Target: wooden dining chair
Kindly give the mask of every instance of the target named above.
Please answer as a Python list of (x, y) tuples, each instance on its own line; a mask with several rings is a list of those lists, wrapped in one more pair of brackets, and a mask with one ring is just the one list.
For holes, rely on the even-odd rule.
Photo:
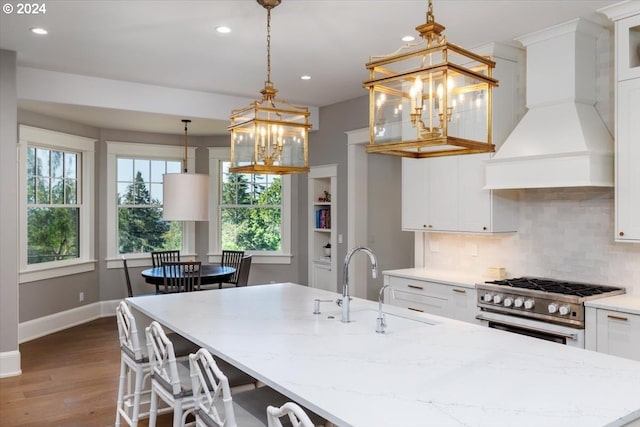
[(155, 251), (151, 252), (152, 264), (154, 268), (162, 266), (162, 262), (176, 262), (180, 261), (180, 250), (166, 250), (164, 251)]
[(163, 275), (163, 282), (164, 286), (163, 290), (165, 294), (173, 293), (197, 291), (201, 290), (201, 261), (184, 261), (172, 262), (162, 261)]
[(248, 255), (243, 257), (241, 262), (237, 280), (236, 287), (247, 286), (250, 270), (251, 269), (252, 255)]
[[(232, 267), (236, 269), (235, 274), (224, 283), (230, 283), (234, 285), (237, 285), (241, 262), (244, 255), (244, 251), (228, 250), (222, 250), (221, 266), (227, 266)], [(222, 283), (223, 282), (219, 283), (219, 288), (222, 288)]]
[(123, 261), (123, 267), (124, 271), (127, 290), (127, 296), (130, 297), (134, 297), (128, 268), (127, 260), (123, 254), (121, 257)]

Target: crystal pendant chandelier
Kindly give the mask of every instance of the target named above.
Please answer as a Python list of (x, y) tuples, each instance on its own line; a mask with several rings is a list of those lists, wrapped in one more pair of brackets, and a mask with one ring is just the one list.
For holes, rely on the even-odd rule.
[(229, 171), (233, 173), (286, 174), (309, 172), (308, 161), (308, 132), (310, 128), (308, 108), (293, 105), (285, 101), (276, 100), (277, 91), (271, 81), (271, 10), (280, 4), (281, 0), (257, 0), (267, 11), (267, 77), (260, 101), (254, 101), (245, 108), (232, 111), (228, 129), (231, 134), (231, 166)]
[(188, 173), (187, 153), (188, 151), (188, 131), (187, 127), (191, 120), (183, 119), (184, 127), (184, 146), (183, 173), (172, 173), (163, 175), (163, 219), (166, 221), (208, 221), (208, 202), (209, 176), (205, 174)]
[(496, 63), (490, 59), (448, 42), (443, 34), (445, 27), (435, 22), (432, 1), (428, 0), (428, 10), (425, 23), (415, 28), (421, 35), (422, 41), (405, 45), (392, 54), (381, 56), (372, 56), (366, 66), (369, 71), (369, 79), (362, 84), (370, 90), (370, 141), (366, 152), (417, 158), (470, 154), (496, 151), (492, 141), (492, 88), (498, 86), (498, 81), (491, 76)]

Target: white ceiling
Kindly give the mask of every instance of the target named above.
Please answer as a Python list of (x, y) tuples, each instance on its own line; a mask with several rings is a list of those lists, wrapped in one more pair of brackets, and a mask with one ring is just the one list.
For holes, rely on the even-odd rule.
[[(0, 48), (17, 51), (18, 65), (54, 71), (259, 99), (266, 76), (266, 11), (254, 0), (146, 1), (51, 0), (44, 2), (47, 13), (35, 15), (0, 14)], [(368, 77), (365, 66), (369, 56), (393, 52), (402, 45), (401, 37), (409, 34), (417, 37), (416, 26), (425, 22), (427, 0), (283, 0), (282, 4), (272, 11), (272, 50), (271, 79), (279, 92), (277, 98), (303, 105), (320, 107), (366, 95), (361, 82)], [(435, 19), (448, 28), (445, 33), (449, 41), (470, 48), (494, 41), (519, 46), (513, 38), (579, 17), (607, 25), (611, 24), (595, 10), (619, 1), (434, 0)], [(181, 117), (19, 100), (21, 108), (99, 127), (169, 133), (182, 133)], [(192, 124), (190, 134), (225, 133), (226, 122), (212, 120)], [(39, 26), (49, 30), (48, 36), (35, 36), (28, 29)], [(220, 25), (229, 26), (233, 32), (224, 36), (214, 30)], [(300, 80), (302, 74), (311, 75), (311, 81)], [(229, 110), (243, 106), (229, 105)]]

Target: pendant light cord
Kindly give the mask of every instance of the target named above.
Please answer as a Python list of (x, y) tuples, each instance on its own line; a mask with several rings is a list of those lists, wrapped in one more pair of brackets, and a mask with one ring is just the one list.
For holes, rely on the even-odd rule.
[(185, 132), (184, 137), (184, 166), (183, 170), (185, 174), (186, 173), (188, 172), (188, 159), (187, 155), (188, 139), (188, 135), (187, 137), (188, 131), (188, 124), (192, 121), (187, 119), (183, 119), (182, 121), (183, 121), (185, 125), (184, 132)]

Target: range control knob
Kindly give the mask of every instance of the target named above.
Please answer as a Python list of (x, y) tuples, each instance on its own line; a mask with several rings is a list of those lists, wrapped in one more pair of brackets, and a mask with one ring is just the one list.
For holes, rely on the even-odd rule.
[(513, 298), (511, 297), (505, 297), (504, 302), (503, 300), (503, 305), (506, 307), (511, 307), (513, 303)]
[(496, 304), (500, 304), (502, 302), (503, 298), (503, 296), (498, 294), (493, 297), (493, 302)]
[(513, 303), (515, 308), (521, 308), (523, 306), (524, 302), (523, 298), (517, 297), (514, 301)]
[(550, 303), (547, 308), (549, 313), (552, 314), (556, 313), (558, 310), (558, 305), (555, 303)]
[(559, 314), (563, 316), (565, 316), (569, 315), (571, 311), (570, 306), (566, 305), (562, 305), (559, 309)]
[(524, 301), (524, 308), (528, 310), (529, 310), (533, 309), (534, 305), (534, 300), (532, 299), (528, 299)]
[(485, 293), (483, 297), (483, 301), (487, 302), (491, 302), (493, 300), (493, 296), (489, 293)]

